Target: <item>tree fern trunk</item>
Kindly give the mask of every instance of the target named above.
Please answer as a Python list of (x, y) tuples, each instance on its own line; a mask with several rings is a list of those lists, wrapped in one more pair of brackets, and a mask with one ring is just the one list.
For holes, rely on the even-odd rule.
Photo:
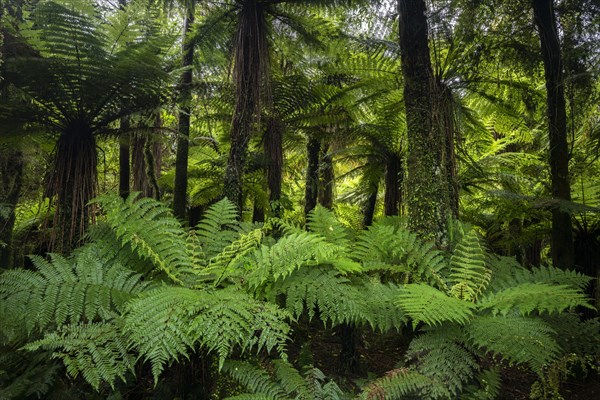
[(449, 201), (448, 186), (442, 157), (443, 153), (444, 141), (434, 122), (435, 115), (434, 104), (434, 83), (428, 44), (428, 29), (426, 15), (426, 6), (424, 0), (398, 0), (399, 30), (402, 70), (404, 78), (404, 98), (406, 113), (408, 136), (408, 154), (407, 201), (410, 227), (425, 239), (434, 239), (440, 247), (447, 244), (447, 215), (449, 211)]
[(194, 47), (190, 42), (189, 37), (194, 20), (194, 2), (190, 1), (187, 6), (186, 14), (184, 20), (182, 55), (183, 55), (182, 66), (187, 69), (182, 73), (181, 79), (180, 98), (180, 108), (179, 117), (175, 171), (173, 206), (175, 216), (181, 220), (185, 220), (187, 201), (188, 156), (189, 152), (189, 141), (190, 125), (191, 103), (192, 96), (191, 87), (193, 76), (193, 69)]
[(363, 227), (367, 227), (372, 225), (376, 206), (378, 190), (378, 185), (375, 185), (371, 190), (368, 196), (364, 207), (363, 218)]
[(386, 165), (385, 183), (384, 206), (384, 212), (386, 216), (395, 216), (399, 215), (399, 206), (402, 200), (401, 197), (401, 183), (403, 179), (403, 173), (401, 160), (397, 155), (393, 154), (388, 157)]
[(130, 177), (131, 173), (130, 168), (130, 144), (129, 119), (126, 117), (122, 117), (120, 123), (121, 131), (119, 137), (119, 194), (122, 198), (126, 198), (130, 192)]
[(268, 123), (264, 143), (264, 151), (267, 161), (267, 179), (269, 191), (269, 200), (271, 207), (273, 217), (281, 217), (281, 207), (280, 203), (281, 195), (283, 160), (282, 140), (283, 128), (280, 121), (275, 118), (271, 118)]
[(321, 149), (319, 166), (320, 178), (318, 200), (319, 204), (326, 208), (331, 209), (333, 208), (334, 194), (334, 187), (335, 173), (334, 173), (332, 156), (329, 152), (330, 146), (328, 143), (324, 143)]
[[(569, 153), (567, 141), (566, 114), (564, 91), (563, 64), (552, 0), (534, 0), (533, 5), (535, 20), (538, 29), (545, 74), (547, 97), (547, 113), (550, 145), (549, 160), (551, 172), (551, 182), (552, 196), (559, 201), (571, 201), (568, 164), (569, 160)], [(552, 259), (555, 266), (562, 268), (573, 267), (575, 259), (571, 218), (570, 213), (561, 210), (556, 206), (552, 211)]]
[(305, 217), (316, 207), (318, 198), (319, 186), (319, 165), (321, 144), (319, 139), (312, 136), (309, 136), (307, 144), (307, 169), (306, 176), (305, 199)]
[(15, 209), (19, 199), (23, 180), (23, 173), (24, 163), (23, 154), (19, 149), (0, 149), (0, 254), (0, 269), (12, 267), (12, 235), (15, 222)]
[(231, 132), (231, 146), (225, 173), (223, 195), (236, 204), (241, 214), (242, 208), (242, 181), (244, 173), (247, 149), (251, 135), (259, 129), (262, 91), (268, 92), (269, 83), (268, 78), (269, 53), (267, 35), (267, 20), (262, 4), (255, 0), (248, 0), (243, 2), (239, 17), (236, 35), (235, 46), (234, 72), (236, 88), (236, 101)]

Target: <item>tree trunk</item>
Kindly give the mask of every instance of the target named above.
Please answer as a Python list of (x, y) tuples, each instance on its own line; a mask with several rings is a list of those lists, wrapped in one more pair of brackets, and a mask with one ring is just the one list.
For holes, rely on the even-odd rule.
[(375, 185), (371, 192), (368, 196), (365, 204), (363, 220), (363, 227), (365, 228), (372, 225), (376, 206), (378, 191), (378, 185)]
[[(161, 170), (161, 148), (160, 141), (152, 136), (142, 135), (137, 134), (133, 136), (132, 154), (133, 176), (133, 191), (140, 192), (143, 197), (151, 197), (160, 200), (160, 193), (158, 184), (158, 180)], [(155, 131), (158, 132), (161, 127), (161, 122), (160, 115), (156, 117)]]
[(242, 183), (248, 145), (252, 133), (259, 130), (261, 106), (261, 91), (268, 91), (268, 73), (269, 57), (266, 16), (262, 4), (255, 0), (247, 0), (242, 3), (236, 34), (234, 70), (236, 89), (236, 101), (231, 132), (231, 146), (224, 178), (223, 196), (234, 202), (241, 214), (243, 204)]
[(307, 169), (306, 176), (305, 199), (305, 217), (316, 207), (318, 198), (319, 186), (319, 167), (320, 151), (321, 145), (320, 140), (312, 136), (309, 136), (307, 144)]
[(319, 204), (328, 209), (332, 209), (333, 207), (335, 173), (334, 172), (331, 153), (329, 154), (330, 145), (328, 143), (324, 143), (320, 152), (320, 159), (319, 168), (320, 176), (318, 200)]
[[(545, 74), (547, 97), (547, 113), (550, 145), (549, 160), (551, 172), (551, 182), (552, 196), (559, 201), (571, 201), (568, 164), (569, 160), (569, 153), (567, 141), (566, 114), (564, 91), (563, 64), (552, 0), (533, 0), (533, 5), (535, 20), (538, 29)], [(570, 212), (562, 211), (559, 206), (555, 206), (552, 211), (552, 243), (551, 247), (553, 264), (557, 267), (562, 268), (573, 267), (575, 259), (571, 219)]]
[(268, 122), (264, 143), (264, 151), (267, 162), (267, 178), (269, 193), (269, 199), (272, 215), (277, 218), (281, 216), (282, 211), (280, 201), (281, 195), (283, 160), (282, 140), (283, 128), (280, 121), (275, 118), (271, 118)]
[(399, 215), (399, 206), (402, 200), (401, 197), (401, 189), (400, 189), (403, 176), (403, 172), (401, 160), (396, 154), (390, 154), (386, 166), (384, 202), (384, 212), (385, 216), (395, 216)]
[(174, 215), (182, 221), (186, 220), (185, 219), (187, 200), (188, 156), (189, 152), (189, 139), (190, 125), (191, 103), (192, 97), (191, 88), (193, 76), (193, 68), (194, 48), (189, 38), (192, 26), (194, 22), (194, 4), (191, 0), (188, 4), (184, 21), (182, 52), (182, 66), (186, 68), (181, 77), (180, 96), (180, 108), (179, 117), (175, 171), (173, 206)]
[(56, 195), (56, 206), (54, 214), (52, 233), (50, 239), (50, 251), (68, 252), (78, 245), (85, 232), (90, 221), (93, 216), (92, 207), (87, 204), (95, 197), (97, 190), (97, 152), (95, 139), (90, 128), (83, 123), (73, 123), (59, 138), (57, 142), (53, 169), (48, 184), (46, 195), (50, 198)]
[(0, 149), (0, 254), (0, 268), (8, 268), (12, 266), (12, 235), (15, 222), (15, 209), (18, 202), (23, 181), (23, 172), (24, 164), (23, 155), (20, 150), (10, 149)]
[(402, 71), (404, 78), (404, 98), (406, 113), (408, 136), (408, 153), (407, 202), (409, 214), (409, 223), (412, 229), (423, 238), (435, 240), (438, 245), (444, 247), (447, 243), (447, 215), (449, 211), (449, 201), (448, 186), (442, 157), (444, 142), (434, 122), (434, 83), (428, 44), (428, 32), (425, 1), (421, 0), (398, 0), (399, 22), (399, 37), (401, 52)]
[(459, 188), (457, 178), (457, 164), (455, 150), (455, 141), (457, 125), (455, 122), (455, 111), (452, 94), (451, 90), (441, 82), (436, 82), (437, 96), (437, 108), (440, 120), (440, 128), (444, 143), (444, 151), (443, 162), (448, 186), (450, 211), (454, 218), (458, 218), (459, 208)]
[(119, 138), (119, 195), (124, 199), (128, 197), (130, 192), (130, 177), (131, 173), (130, 168), (130, 134), (129, 130), (130, 126), (128, 117), (122, 117), (120, 123), (121, 130)]

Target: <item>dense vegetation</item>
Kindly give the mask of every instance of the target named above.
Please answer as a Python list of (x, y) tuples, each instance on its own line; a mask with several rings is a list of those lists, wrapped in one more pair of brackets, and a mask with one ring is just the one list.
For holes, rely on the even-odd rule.
[(600, 3), (595, 0), (435, 0), (240, 0), (164, 2), (147, 0), (0, 0), (0, 399), (56, 398), (61, 399), (399, 399), (592, 398), (600, 394), (597, 382), (600, 365), (600, 291)]

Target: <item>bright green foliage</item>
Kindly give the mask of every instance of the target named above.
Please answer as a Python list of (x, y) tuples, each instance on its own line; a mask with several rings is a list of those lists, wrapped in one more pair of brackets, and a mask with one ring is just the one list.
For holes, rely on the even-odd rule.
[(421, 284), (410, 284), (404, 286), (403, 290), (397, 300), (397, 304), (413, 321), (415, 327), (419, 322), (423, 322), (429, 325), (436, 325), (446, 321), (464, 324), (468, 321), (473, 314), (475, 306), (469, 302), (450, 296), (430, 286)]
[(38, 270), (10, 270), (0, 276), (0, 294), (8, 310), (21, 317), (28, 330), (36, 327), (40, 330), (44, 330), (51, 326), (57, 326), (67, 323), (73, 324), (98, 319), (110, 319), (112, 315), (111, 310), (121, 309), (124, 303), (148, 287), (148, 283), (142, 282), (140, 275), (118, 264), (105, 265), (93, 245), (77, 251), (70, 259), (54, 254), (49, 262), (38, 256), (30, 257)]
[(343, 398), (343, 393), (333, 381), (326, 382), (326, 377), (319, 369), (308, 366), (304, 368), (304, 373), (301, 373), (286, 361), (282, 360), (273, 360), (271, 364), (271, 375), (264, 369), (246, 362), (238, 361), (227, 361), (223, 369), (243, 386), (253, 394), (244, 394), (226, 398), (229, 400), (258, 399), (281, 400), (293, 399), (302, 400), (334, 400)]
[(347, 246), (349, 243), (349, 238), (350, 234), (345, 226), (341, 223), (338, 220), (330, 211), (318, 204), (309, 214), (307, 217), (307, 225), (310, 231), (315, 233), (325, 238), (327, 242), (339, 245), (340, 246)]
[(553, 360), (559, 351), (559, 347), (553, 337), (554, 331), (545, 323), (539, 319), (516, 316), (481, 316), (474, 319), (466, 328), (466, 333), (472, 343), (488, 352), (499, 355), (512, 362), (527, 364), (535, 372), (541, 375), (543, 367)]
[(505, 315), (516, 311), (520, 315), (527, 315), (535, 311), (553, 313), (559, 313), (566, 309), (575, 307), (579, 305), (587, 305), (587, 298), (581, 291), (565, 285), (553, 285), (545, 283), (524, 283), (517, 286), (511, 287), (501, 291), (493, 293), (483, 298), (479, 304), (481, 310), (490, 309), (494, 315), (499, 313)]
[(129, 352), (126, 339), (121, 334), (117, 326), (111, 323), (90, 323), (88, 324), (64, 325), (58, 328), (56, 332), (46, 334), (44, 338), (28, 344), (25, 349), (32, 351), (42, 349), (54, 351), (53, 357), (61, 360), (67, 368), (67, 372), (73, 377), (82, 374), (85, 380), (97, 390), (102, 382), (108, 382), (112, 387), (117, 377), (125, 380), (126, 372), (133, 372), (136, 359), (134, 355)]
[(204, 215), (202, 221), (196, 226), (196, 234), (199, 239), (200, 245), (204, 254), (205, 258), (210, 259), (214, 257), (237, 238), (236, 228), (239, 226), (237, 209), (233, 203), (227, 199), (223, 199), (209, 208)]
[(371, 383), (364, 389), (359, 398), (365, 400), (398, 400), (416, 395), (433, 383), (429, 378), (424, 375), (417, 372), (403, 368), (389, 371), (385, 377), (376, 380)]
[(452, 284), (450, 294), (457, 298), (475, 302), (477, 298), (487, 286), (491, 277), (491, 271), (486, 266), (486, 254), (474, 230), (470, 229), (462, 237), (460, 241), (454, 249), (450, 261), (450, 280)]

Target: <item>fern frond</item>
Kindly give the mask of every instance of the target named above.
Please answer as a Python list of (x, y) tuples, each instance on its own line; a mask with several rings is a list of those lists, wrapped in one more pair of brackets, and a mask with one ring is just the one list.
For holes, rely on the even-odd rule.
[(480, 242), (476, 232), (472, 228), (462, 236), (460, 241), (456, 246), (452, 254), (450, 262), (450, 280), (453, 285), (450, 289), (450, 294), (457, 298), (469, 301), (475, 301), (480, 294), (485, 290), (491, 278), (491, 272), (486, 266), (486, 253)]
[(219, 357), (221, 364), (234, 347), (238, 346), (243, 350), (255, 346), (259, 349), (264, 348), (268, 351), (274, 348), (283, 356), (289, 327), (284, 321), (290, 316), (273, 305), (260, 302), (241, 292), (227, 289), (212, 292), (165, 286), (147, 292), (128, 303), (125, 315), (125, 327), (131, 346), (137, 349), (143, 357), (151, 362), (155, 380), (163, 370), (165, 364), (187, 354), (197, 344), (203, 345), (210, 351), (215, 351)]
[(151, 198), (144, 198), (138, 199), (138, 193), (132, 193), (125, 201), (115, 194), (102, 196), (93, 201), (100, 204), (106, 215), (106, 221), (120, 239), (123, 246), (130, 246), (132, 251), (142, 258), (150, 261), (160, 270), (175, 282), (181, 283), (180, 273), (191, 270), (193, 264), (186, 250), (186, 233), (179, 222), (173, 216), (171, 210), (161, 203)]
[(423, 322), (428, 325), (436, 325), (446, 321), (451, 322), (455, 322), (461, 325), (467, 323), (472, 316), (475, 305), (469, 302), (448, 296), (444, 293), (428, 285), (416, 284), (410, 284), (405, 286), (395, 302), (413, 321), (413, 326), (416, 326), (419, 322)]
[(498, 371), (495, 369), (486, 369), (479, 373), (476, 378), (478, 386), (472, 385), (468, 386), (461, 397), (466, 400), (493, 400), (497, 399), (500, 393), (501, 380)]
[(586, 296), (580, 291), (570, 286), (560, 285), (554, 285), (543, 283), (524, 283), (517, 286), (511, 287), (499, 292), (494, 293), (487, 296), (480, 301), (478, 305), (481, 310), (485, 310), (490, 309), (494, 315), (499, 314), (506, 315), (516, 310), (521, 315), (527, 315), (535, 311), (553, 313), (559, 313), (565, 310), (578, 306), (591, 307), (588, 303)]
[(541, 319), (515, 316), (478, 316), (472, 320), (470, 324), (465, 327), (467, 336), (476, 347), (482, 348), (511, 362), (527, 364), (534, 372), (541, 374), (544, 366), (553, 360), (559, 351), (559, 347), (553, 337), (554, 331)]
[(283, 399), (287, 398), (286, 393), (280, 386), (273, 382), (269, 374), (263, 369), (253, 365), (248, 362), (227, 360), (223, 366), (224, 372), (228, 373), (232, 378), (253, 393), (260, 397), (252, 397), (252, 395), (245, 395), (230, 397), (231, 400), (252, 399)]
[(112, 323), (91, 323), (89, 324), (71, 324), (60, 327), (57, 331), (45, 335), (43, 339), (30, 343), (24, 347), (28, 350), (33, 351), (41, 349), (54, 351), (53, 357), (59, 359), (65, 364), (68, 374), (75, 378), (80, 374), (93, 387), (97, 390), (102, 382), (108, 382), (113, 388), (117, 377), (125, 382), (125, 373), (134, 372), (135, 356), (129, 353), (126, 339), (119, 334), (119, 329)]
[(31, 257), (37, 271), (19, 270), (8, 271), (0, 276), (0, 295), (6, 303), (6, 307), (22, 317), (29, 331), (37, 326), (41, 331), (52, 324), (61, 325), (67, 322), (72, 323), (83, 321), (91, 321), (97, 318), (111, 319), (111, 311), (120, 309), (126, 301), (144, 290), (149, 285), (141, 281), (141, 276), (115, 263), (109, 266), (105, 265), (93, 245), (88, 245), (77, 252), (69, 259), (53, 254), (49, 262), (38, 256)]
[(195, 228), (198, 237), (204, 253), (207, 258), (213, 258), (234, 241), (238, 236), (237, 229), (239, 225), (237, 208), (232, 202), (227, 199), (223, 199), (208, 208), (199, 224)]
[(386, 376), (371, 383), (364, 389), (359, 398), (363, 400), (399, 400), (408, 396), (413, 396), (417, 395), (424, 389), (432, 384), (432, 381), (427, 377), (417, 372), (406, 369), (399, 369), (388, 372)]
[(479, 367), (472, 355), (456, 340), (461, 337), (456, 328), (442, 327), (442, 328), (428, 331), (411, 341), (406, 357), (415, 359), (418, 371), (439, 384), (426, 389), (429, 395), (434, 398), (457, 396), (462, 390), (464, 384), (473, 378), (474, 373)]
[(349, 233), (346, 227), (334, 216), (333, 212), (318, 204), (309, 214), (307, 218), (307, 225), (310, 231), (315, 233), (325, 238), (327, 242), (342, 246), (347, 246), (349, 243)]

